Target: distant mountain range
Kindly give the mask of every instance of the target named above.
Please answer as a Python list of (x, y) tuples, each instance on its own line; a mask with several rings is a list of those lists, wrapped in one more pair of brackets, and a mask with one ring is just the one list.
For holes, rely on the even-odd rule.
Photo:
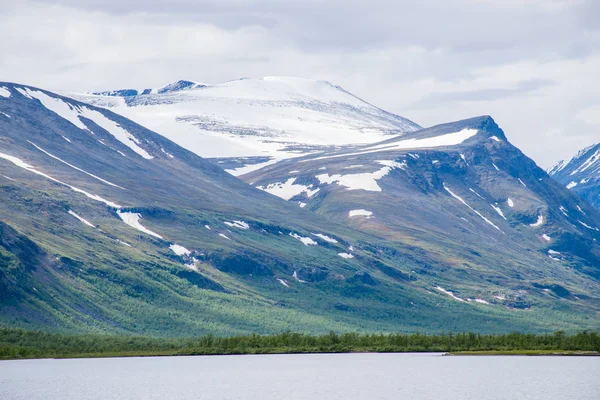
[[(596, 329), (600, 302), (600, 213), (550, 177), (511, 144), (491, 117), (480, 117), (424, 129), (405, 119), (377, 108), (328, 83), (288, 78), (262, 78), (207, 86), (184, 80), (160, 89), (120, 91), (78, 96), (89, 103), (20, 84), (0, 83), (0, 325), (86, 332), (92, 331), (185, 336), (203, 333), (370, 331), (469, 331), (492, 332)], [(222, 131), (180, 117), (184, 114), (226, 122)], [(229, 142), (249, 150), (243, 156), (227, 151)], [(204, 146), (216, 158), (212, 162), (198, 156)], [(219, 167), (235, 167), (241, 181)], [(256, 126), (263, 126), (272, 136), (258, 136)], [(237, 135), (239, 127), (251, 132)]]
[(353, 144), (373, 143), (390, 137), (417, 130), (420, 126), (407, 119), (380, 109), (364, 101), (341, 88), (328, 82), (297, 78), (277, 77), (266, 77), (257, 79), (246, 78), (214, 85), (202, 84), (189, 81), (179, 81), (158, 89), (134, 90), (130, 89), (83, 94), (65, 94), (85, 102), (108, 108), (159, 133), (185, 148), (205, 158), (218, 158), (223, 167), (236, 174), (282, 159), (308, 154), (315, 151)]
[(549, 175), (565, 186), (568, 189), (577, 193), (592, 204), (595, 208), (600, 209), (600, 143), (589, 146), (581, 150), (573, 157), (569, 160), (560, 161), (551, 167), (548, 171)]

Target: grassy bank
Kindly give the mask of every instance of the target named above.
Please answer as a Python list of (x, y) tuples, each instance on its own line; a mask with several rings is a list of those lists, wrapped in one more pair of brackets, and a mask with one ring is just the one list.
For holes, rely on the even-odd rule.
[(551, 334), (528, 334), (514, 333), (502, 335), (484, 335), (469, 333), (430, 335), (420, 334), (360, 334), (354, 333), (342, 334), (330, 333), (320, 337), (288, 332), (269, 336), (254, 335), (227, 337), (207, 336), (188, 338), (158, 338), (102, 335), (73, 335), (14, 329), (0, 329), (0, 359), (51, 358), (142, 356), (193, 355), (250, 354), (320, 353), (373, 352), (446, 352), (458, 354), (543, 354), (557, 353), (572, 354), (578, 352), (600, 352), (600, 335), (596, 332), (585, 332), (569, 335), (559, 332)]

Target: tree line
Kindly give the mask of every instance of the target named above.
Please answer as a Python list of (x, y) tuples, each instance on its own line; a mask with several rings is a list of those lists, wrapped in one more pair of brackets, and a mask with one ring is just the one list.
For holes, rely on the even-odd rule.
[(399, 333), (381, 334), (337, 333), (333, 332), (318, 336), (288, 332), (271, 335), (251, 335), (224, 337), (211, 335), (188, 338), (160, 338), (91, 334), (77, 335), (7, 328), (0, 328), (0, 359), (82, 357), (164, 355), (266, 354), (297, 353), (370, 352), (475, 352), (496, 351), (500, 352), (523, 351), (565, 351), (600, 352), (600, 333), (586, 331), (574, 334), (566, 334), (561, 331), (549, 334), (532, 334), (520, 333), (498, 334), (459, 333), (423, 334), (419, 333), (407, 334)]

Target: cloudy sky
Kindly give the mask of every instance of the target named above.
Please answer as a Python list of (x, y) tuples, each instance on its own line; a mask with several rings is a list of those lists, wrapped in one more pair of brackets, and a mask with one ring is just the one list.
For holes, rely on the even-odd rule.
[(79, 91), (133, 87), (154, 87), (180, 79), (215, 83), (246, 76), (284, 75), (329, 80), (372, 103), (425, 126), (490, 113), (514, 143), (544, 168), (560, 158), (567, 158), (586, 145), (600, 141), (600, 0), (283, 0), (1, 0), (0, 5), (0, 79), (56, 90)]

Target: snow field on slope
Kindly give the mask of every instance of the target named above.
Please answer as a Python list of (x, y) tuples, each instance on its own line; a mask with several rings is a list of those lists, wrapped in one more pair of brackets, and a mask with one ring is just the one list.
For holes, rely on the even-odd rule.
[(34, 98), (39, 100), (43, 106), (71, 123), (80, 129), (90, 131), (79, 117), (80, 116), (87, 118), (91, 120), (115, 137), (119, 141), (144, 158), (152, 160), (152, 156), (139, 146), (140, 142), (137, 138), (115, 122), (111, 120), (98, 111), (92, 110), (84, 106), (76, 106), (66, 102), (61, 99), (50, 96), (43, 92), (29, 89), (30, 88), (18, 88), (17, 90), (28, 98)]
[(411, 149), (432, 148), (458, 145), (477, 134), (479, 130), (473, 129), (464, 129), (458, 132), (455, 132), (428, 138), (399, 140), (399, 141), (392, 143), (387, 143), (370, 147), (367, 147), (363, 150), (356, 152), (332, 155), (327, 155), (319, 157), (306, 159), (301, 161), (302, 162), (345, 157), (367, 154), (386, 151), (405, 150)]
[(142, 232), (160, 239), (163, 239), (163, 237), (157, 233), (154, 232), (144, 227), (139, 221), (142, 217), (139, 213), (125, 212), (118, 210), (117, 211), (118, 216), (128, 225)]
[(418, 130), (417, 125), (398, 116), (385, 112), (326, 82), (298, 78), (267, 77), (260, 79), (242, 79), (191, 90), (135, 97), (135, 106), (129, 106), (124, 102), (112, 101), (104, 96), (74, 95), (84, 101), (111, 107), (115, 111), (159, 133), (201, 156), (212, 157), (271, 156), (280, 159), (294, 157), (294, 152), (285, 151), (284, 147), (291, 144), (326, 145), (369, 144), (389, 138), (389, 134), (398, 134)]
[(271, 183), (266, 186), (257, 186), (258, 189), (262, 190), (281, 198), (285, 200), (289, 200), (299, 194), (305, 193), (307, 197), (311, 197), (319, 191), (320, 188), (312, 189), (313, 185), (307, 185), (295, 184), (296, 178), (290, 178), (285, 182), (279, 182)]

